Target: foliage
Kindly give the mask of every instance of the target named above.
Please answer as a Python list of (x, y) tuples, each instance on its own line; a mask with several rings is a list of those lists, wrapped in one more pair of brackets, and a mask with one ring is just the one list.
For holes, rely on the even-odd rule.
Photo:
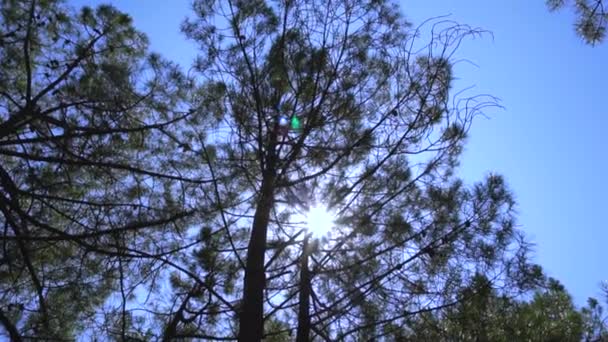
[(460, 303), (444, 312), (429, 313), (413, 319), (409, 326), (409, 330), (401, 331), (402, 340), (451, 341), (455, 339), (461, 341), (605, 341), (608, 336), (605, 331), (606, 326), (601, 315), (601, 308), (596, 300), (590, 299), (588, 306), (578, 310), (574, 305), (570, 296), (557, 280), (549, 278), (534, 292), (531, 298), (521, 297), (511, 297), (487, 286), (487, 280), (482, 277), (474, 288), (466, 291), (476, 290), (478, 294), (473, 300)]
[[(195, 66), (196, 76), (185, 76), (175, 65), (148, 51), (146, 37), (132, 27), (130, 17), (109, 6), (84, 7), (77, 13), (58, 0), (3, 0), (0, 12), (0, 221), (3, 227), (0, 266), (0, 323), (11, 339), (206, 340), (284, 340), (293, 337), (300, 324), (313, 340), (399, 339), (433, 333), (428, 324), (466, 339), (478, 336), (501, 340), (501, 336), (567, 338), (581, 332), (593, 335), (604, 334), (597, 305), (580, 314), (573, 311), (569, 296), (555, 283), (524, 306), (509, 300), (536, 288), (544, 280), (542, 270), (527, 259), (530, 248), (516, 224), (514, 199), (501, 175), (489, 174), (482, 181), (468, 185), (454, 175), (472, 120), (486, 108), (498, 105), (492, 96), (465, 96), (452, 90), (454, 53), (462, 40), (483, 31), (440, 19), (415, 28), (402, 17), (397, 6), (388, 0), (328, 1), (307, 0), (193, 1), (194, 18), (183, 22), (183, 32), (201, 47)], [(339, 216), (331, 234), (304, 247), (307, 235), (298, 217), (316, 202), (336, 210)], [(538, 319), (539, 331), (508, 331), (506, 322), (516, 317)], [(278, 135), (277, 116), (298, 117), (300, 130)], [(489, 329), (479, 323), (497, 319), (503, 328)], [(430, 41), (421, 41), (421, 32), (429, 27)], [(553, 318), (560, 317), (564, 323), (556, 326)]]
[(571, 1), (561, 0), (546, 0), (546, 4), (550, 11), (554, 11), (564, 7), (569, 4), (574, 8), (577, 18), (575, 25), (575, 29), (578, 35), (585, 40), (586, 44), (594, 45), (603, 41), (606, 34), (606, 27), (608, 24), (608, 13), (604, 6), (604, 0), (575, 0)]
[(173, 64), (147, 52), (147, 38), (131, 26), (131, 18), (110, 6), (84, 7), (77, 13), (55, 0), (24, 1), (2, 0), (0, 14), (0, 220), (3, 227), (0, 266), (0, 316), (3, 325), (12, 338), (66, 339), (93, 330), (112, 336), (128, 336), (138, 321), (127, 308), (137, 286), (156, 281), (161, 254), (180, 245), (174, 242), (184, 231), (194, 207), (179, 198), (195, 196), (203, 180), (189, 177), (190, 170), (199, 168), (188, 158), (174, 158), (184, 154), (177, 141), (189, 131), (178, 127), (187, 121), (200, 120), (189, 107), (197, 104), (190, 83)]

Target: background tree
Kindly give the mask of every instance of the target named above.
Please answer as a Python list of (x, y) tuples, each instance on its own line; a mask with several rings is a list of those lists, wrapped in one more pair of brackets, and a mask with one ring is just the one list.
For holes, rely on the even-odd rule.
[[(608, 327), (607, 323), (608, 319), (604, 312), (604, 306), (595, 298), (589, 298), (586, 306), (580, 310), (584, 320), (584, 340), (587, 342), (591, 342), (608, 341)], [(608, 303), (608, 284), (603, 282), (601, 288), (604, 298), (603, 302), (604, 304)]]
[(606, 27), (608, 24), (608, 13), (606, 10), (604, 0), (576, 0), (572, 1), (560, 0), (546, 0), (546, 3), (550, 11), (554, 11), (564, 7), (570, 5), (574, 8), (577, 18), (575, 25), (575, 29), (578, 35), (585, 40), (586, 43), (594, 45), (603, 41), (606, 34)]
[(430, 313), (414, 318), (411, 326), (415, 327), (409, 334), (403, 333), (406, 339), (410, 340), (439, 341), (450, 341), (455, 339), (461, 341), (581, 341), (584, 337), (584, 328), (589, 325), (589, 320), (585, 318), (583, 312), (576, 309), (569, 294), (565, 290), (563, 286), (553, 279), (549, 279), (536, 290), (531, 298), (521, 297), (512, 297), (501, 293), (487, 286), (488, 280), (481, 276), (471, 288), (464, 291), (474, 291), (478, 294), (473, 300), (462, 303), (443, 312)]

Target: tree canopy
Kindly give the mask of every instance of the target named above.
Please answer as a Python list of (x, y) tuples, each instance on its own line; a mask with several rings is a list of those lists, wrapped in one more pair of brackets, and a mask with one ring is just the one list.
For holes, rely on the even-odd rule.
[[(453, 90), (455, 51), (464, 39), (483, 34), (483, 30), (437, 18), (417, 27), (406, 21), (395, 4), (389, 0), (325, 1), (315, 0), (193, 1), (193, 16), (182, 23), (183, 33), (201, 49), (191, 73), (184, 73), (175, 64), (149, 51), (146, 36), (134, 28), (130, 17), (108, 5), (74, 11), (59, 0), (1, 0), (0, 19), (0, 219), (2, 225), (0, 265), (0, 325), (12, 340), (222, 340), (259, 341), (311, 340), (440, 339), (458, 335), (465, 339), (569, 338), (576, 335), (605, 336), (601, 307), (597, 301), (579, 313), (559, 282), (547, 282), (541, 268), (529, 260), (530, 248), (516, 222), (516, 204), (503, 176), (490, 173), (477, 183), (467, 184), (457, 177), (458, 161), (474, 118), (498, 103), (494, 97)], [(335, 226), (326, 237), (313, 238), (302, 220), (311, 207), (320, 205), (336, 212)], [(539, 320), (536, 330), (527, 329), (530, 317)], [(517, 301), (531, 291), (536, 291), (531, 302)], [(279, 121), (283, 116), (292, 124), (289, 130)], [(480, 323), (491, 321), (498, 323), (493, 329)]]
[(608, 340), (602, 306), (594, 299), (589, 299), (588, 304), (580, 310), (575, 307), (569, 294), (557, 280), (550, 278), (546, 279), (526, 298), (514, 298), (488, 287), (486, 279), (480, 278), (475, 285), (478, 295), (472, 300), (450, 308), (442, 312), (433, 312), (414, 318), (411, 324), (414, 328), (403, 332), (403, 339), (415, 341), (450, 341), (455, 339), (459, 341), (603, 341)]

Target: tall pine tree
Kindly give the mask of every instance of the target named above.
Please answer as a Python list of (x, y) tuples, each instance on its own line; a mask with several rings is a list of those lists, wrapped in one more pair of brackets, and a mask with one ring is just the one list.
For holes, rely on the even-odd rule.
[[(223, 122), (218, 125), (213, 146), (217, 157), (213, 166), (217, 173), (237, 176), (220, 186), (222, 195), (226, 188), (238, 187), (238, 200), (223, 204), (227, 223), (202, 230), (210, 239), (198, 251), (201, 272), (212, 276), (213, 283), (231, 304), (215, 303), (211, 297), (197, 298), (184, 294), (171, 331), (174, 337), (223, 338), (256, 341), (266, 338), (288, 339), (291, 335), (318, 340), (371, 339), (396, 333), (408, 319), (424, 312), (444, 309), (470, 299), (461, 293), (483, 274), (493, 286), (517, 293), (533, 285), (542, 272), (527, 261), (527, 248), (514, 223), (514, 201), (501, 176), (492, 175), (469, 188), (454, 175), (470, 123), (485, 107), (497, 104), (491, 96), (458, 97), (451, 94), (453, 53), (463, 39), (482, 31), (442, 20), (431, 21), (430, 42), (419, 39), (423, 28), (414, 28), (400, 16), (399, 8), (390, 1), (257, 1), (195, 1), (195, 17), (184, 22), (183, 31), (202, 48), (196, 66), (207, 85), (227, 91), (216, 106), (224, 108)], [(315, 203), (338, 211), (337, 225), (328, 237), (310, 243), (297, 215)], [(286, 132), (281, 126), (281, 117), (298, 119), (301, 127)], [(190, 316), (182, 317), (189, 306)], [(186, 284), (179, 291), (187, 294)]]

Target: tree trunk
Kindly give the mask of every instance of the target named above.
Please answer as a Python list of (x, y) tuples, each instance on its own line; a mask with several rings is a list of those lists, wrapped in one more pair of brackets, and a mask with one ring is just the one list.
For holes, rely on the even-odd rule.
[(271, 169), (265, 176), (262, 182), (261, 193), (257, 208), (254, 216), (251, 237), (249, 242), (244, 280), (243, 306), (240, 314), (239, 323), (239, 330), (238, 341), (245, 342), (261, 341), (263, 336), (263, 291), (265, 287), (265, 269), (264, 271), (267, 234), (270, 212), (272, 208), (274, 197), (274, 184), (276, 176), (274, 170)]
[(308, 342), (310, 335), (310, 312), (309, 308), (310, 304), (310, 298), (311, 284), (310, 273), (308, 263), (309, 252), (308, 247), (308, 241), (311, 234), (307, 234), (304, 239), (301, 259), (300, 280), (299, 306), (298, 319), (298, 324), (296, 342)]

